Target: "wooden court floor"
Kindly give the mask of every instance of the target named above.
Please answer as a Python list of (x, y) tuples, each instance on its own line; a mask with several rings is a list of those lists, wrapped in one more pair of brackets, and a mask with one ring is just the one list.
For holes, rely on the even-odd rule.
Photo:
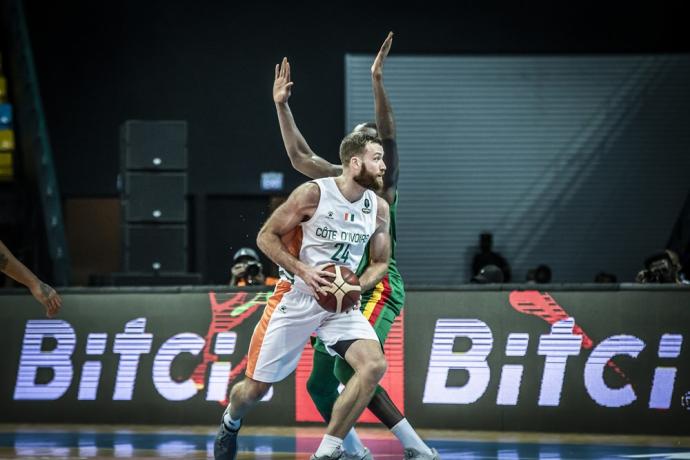
[[(215, 431), (214, 427), (115, 426), (33, 425), (0, 425), (0, 459), (139, 459), (178, 458), (201, 459), (212, 458)], [(420, 432), (430, 445), (438, 450), (443, 460), (472, 460), (489, 459), (508, 460), (531, 459), (539, 460), (638, 459), (690, 459), (690, 437), (642, 436), (609, 436), (576, 434), (504, 433), (455, 431), (428, 431)], [(282, 428), (244, 427), (240, 435), (238, 460), (307, 459), (316, 450), (322, 435), (322, 428)], [(372, 451), (376, 459), (383, 460), (403, 459), (403, 452), (399, 443), (387, 430), (376, 428), (357, 429), (363, 441)]]

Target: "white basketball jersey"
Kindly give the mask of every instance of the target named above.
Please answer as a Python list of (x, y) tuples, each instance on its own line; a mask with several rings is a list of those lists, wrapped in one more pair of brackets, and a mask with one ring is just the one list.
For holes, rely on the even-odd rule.
[[(342, 195), (333, 177), (314, 180), (320, 189), (320, 199), (316, 210), (311, 218), (301, 224), (301, 241), (295, 248), (299, 247), (299, 259), (306, 264), (312, 266), (320, 266), (332, 263), (346, 267), (355, 272), (365, 251), (365, 247), (376, 228), (377, 204), (377, 197), (373, 191), (367, 189), (361, 198), (353, 203), (349, 201)], [(295, 277), (294, 287), (305, 289), (309, 289), (300, 277)]]

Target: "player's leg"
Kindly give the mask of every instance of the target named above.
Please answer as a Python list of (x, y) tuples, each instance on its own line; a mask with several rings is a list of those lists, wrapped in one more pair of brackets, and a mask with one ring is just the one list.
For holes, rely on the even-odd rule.
[(230, 402), (224, 411), (219, 429), (214, 444), (214, 458), (217, 460), (235, 460), (237, 452), (237, 437), (241, 424), (242, 417), (267, 393), (271, 386), (271, 383), (260, 382), (247, 377), (244, 380), (233, 386), (230, 396)]
[[(399, 439), (405, 450), (406, 458), (438, 458), (437, 452), (433, 449), (429, 448), (419, 436), (409, 422), (397, 407), (383, 387), (378, 385), (372, 398), (367, 407), (382, 423), (388, 427), (395, 436)], [(353, 370), (344, 360), (337, 359), (335, 368), (337, 376), (345, 382), (353, 375)], [(357, 449), (361, 459), (366, 453), (362, 447)]]
[(250, 411), (252, 407), (266, 395), (271, 387), (272, 383), (262, 382), (255, 380), (245, 376), (245, 379), (233, 386), (229, 399), (228, 409), (226, 412), (228, 416), (227, 423), (231, 428), (239, 429), (239, 422), (244, 415)]
[(339, 353), (342, 349), (338, 345), (345, 344), (344, 358), (354, 370), (354, 373), (345, 386), (343, 391), (338, 398), (333, 408), (331, 420), (327, 429), (327, 434), (343, 438), (354, 424), (369, 403), (378, 383), (385, 373), (387, 365), (378, 341), (367, 339), (363, 340), (356, 340), (350, 343), (344, 341), (333, 347)]
[(307, 389), (310, 396), (320, 414), (327, 424), (330, 420), (333, 406), (339, 394), (338, 389), (340, 382), (334, 375), (335, 356), (331, 356), (326, 349), (321, 340), (317, 338), (313, 345), (314, 353), (312, 371), (307, 382)]
[[(327, 424), (330, 420), (333, 406), (339, 394), (338, 389), (340, 382), (334, 374), (334, 368), (336, 357), (330, 355), (322, 341), (317, 338), (313, 343), (314, 354), (312, 371), (307, 382), (307, 388), (310, 396), (320, 414)], [(363, 444), (353, 427), (344, 438), (342, 447), (344, 452), (342, 460), (373, 460), (372, 454)]]
[(350, 430), (361, 413), (369, 402), (378, 382), (385, 372), (386, 364), (378, 339), (371, 326), (362, 315), (359, 310), (347, 314), (331, 315), (317, 332), (318, 335), (328, 347), (329, 353), (343, 356), (356, 371), (336, 401), (332, 411), (332, 415), (322, 442), (313, 458), (318, 459), (326, 459), (341, 458), (343, 439)]
[[(215, 460), (235, 460), (237, 452), (237, 437), (242, 418), (266, 393), (272, 384), (281, 381), (296, 368), (303, 348), (311, 332), (317, 328), (320, 320), (318, 313), (312, 310), (313, 299), (308, 295), (292, 291), (290, 283), (282, 282), (276, 286), (274, 293), (268, 301), (261, 318), (253, 332), (247, 357), (246, 378), (232, 388), (229, 405), (224, 412), (214, 447)], [(279, 308), (283, 303), (290, 306), (283, 313)]]
[[(424, 458), (431, 459), (438, 458), (438, 453), (427, 446), (395, 404), (382, 386), (378, 385), (374, 395), (368, 406), (369, 410), (399, 439), (405, 450), (406, 458)], [(363, 314), (372, 325), (381, 343), (385, 343), (391, 328), (404, 303), (404, 289), (396, 288), (394, 282), (390, 282), (394, 289), (382, 290), (381, 295), (376, 295), (363, 305)], [(344, 383), (350, 379), (354, 371), (344, 360), (336, 358), (335, 373), (339, 380)]]

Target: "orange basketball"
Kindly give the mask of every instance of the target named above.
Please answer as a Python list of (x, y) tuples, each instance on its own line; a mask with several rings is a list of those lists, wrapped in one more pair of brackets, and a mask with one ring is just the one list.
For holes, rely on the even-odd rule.
[(322, 269), (335, 274), (335, 277), (331, 278), (333, 284), (332, 288), (323, 288), (327, 291), (326, 295), (318, 293), (318, 297), (317, 301), (321, 307), (330, 312), (339, 313), (348, 311), (360, 300), (361, 289), (357, 275), (345, 266), (335, 265), (330, 264)]

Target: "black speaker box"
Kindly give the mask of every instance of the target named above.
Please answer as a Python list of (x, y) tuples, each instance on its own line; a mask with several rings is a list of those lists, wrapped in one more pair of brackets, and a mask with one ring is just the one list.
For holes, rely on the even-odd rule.
[(183, 225), (129, 225), (123, 227), (124, 256), (123, 265), (123, 272), (186, 272), (188, 268), (187, 257), (187, 227)]
[(187, 166), (187, 123), (183, 121), (152, 121), (128, 120), (120, 127), (120, 134), (121, 170), (185, 170)]
[(167, 173), (129, 172), (124, 175), (124, 193), (122, 197), (123, 211), (123, 217), (125, 222), (157, 222), (164, 223), (187, 222), (187, 205), (186, 201), (187, 185), (187, 173)]

